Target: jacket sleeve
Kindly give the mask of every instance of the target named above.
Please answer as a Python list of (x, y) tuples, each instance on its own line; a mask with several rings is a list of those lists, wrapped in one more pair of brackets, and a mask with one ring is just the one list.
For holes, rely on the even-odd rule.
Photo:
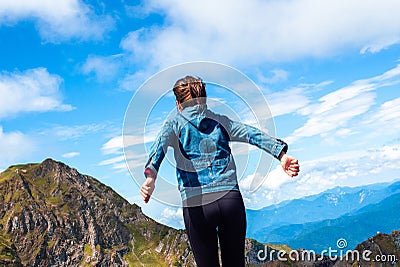
[(149, 153), (149, 157), (147, 163), (145, 164), (145, 168), (144, 173), (146, 177), (151, 176), (155, 178), (157, 175), (158, 171), (167, 151), (168, 146), (172, 146), (172, 140), (175, 135), (171, 125), (167, 120), (164, 124), (151, 147)]
[(277, 159), (282, 151), (286, 153), (288, 149), (288, 145), (283, 141), (279, 139), (273, 137), (264, 132), (257, 128), (246, 124), (228, 119), (226, 125), (227, 130), (231, 141), (244, 142), (249, 144), (254, 145), (270, 154)]

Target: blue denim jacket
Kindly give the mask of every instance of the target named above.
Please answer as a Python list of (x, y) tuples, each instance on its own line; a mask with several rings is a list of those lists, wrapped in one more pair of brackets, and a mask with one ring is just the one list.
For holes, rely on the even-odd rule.
[(178, 182), (179, 191), (181, 192), (182, 200), (203, 194), (223, 191), (228, 190), (239, 190), (236, 172), (236, 168), (229, 144), (232, 141), (245, 142), (254, 145), (267, 152), (276, 158), (280, 155), (281, 151), (287, 151), (287, 144), (280, 140), (272, 137), (254, 127), (235, 121), (230, 120), (227, 116), (217, 114), (208, 109), (206, 104), (185, 107), (180, 113), (165, 122), (150, 150), (149, 159), (144, 168), (153, 171), (156, 175), (164, 158), (169, 146), (174, 147), (174, 155), (176, 163), (176, 171)]

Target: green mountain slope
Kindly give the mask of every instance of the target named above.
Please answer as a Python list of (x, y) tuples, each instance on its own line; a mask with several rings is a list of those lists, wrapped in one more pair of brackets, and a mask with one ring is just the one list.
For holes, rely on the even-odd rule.
[(137, 205), (132, 205), (125, 200), (110, 188), (102, 184), (93, 178), (82, 174), (62, 163), (47, 159), (43, 163), (13, 166), (0, 174), (0, 265), (31, 266), (91, 266), (95, 265), (110, 266), (188, 266), (195, 265), (185, 231), (173, 229), (158, 223), (145, 216)]

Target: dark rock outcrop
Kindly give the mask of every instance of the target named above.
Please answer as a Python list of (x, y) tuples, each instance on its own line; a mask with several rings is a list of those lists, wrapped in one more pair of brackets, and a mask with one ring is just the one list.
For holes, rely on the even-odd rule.
[(84, 175), (62, 163), (49, 159), (39, 164), (12, 166), (0, 175), (0, 264), (32, 266), (80, 266), (84, 265), (97, 266), (194, 266), (194, 261), (185, 232), (171, 228), (160, 224), (144, 215), (136, 204), (132, 205), (111, 189), (90, 176)]

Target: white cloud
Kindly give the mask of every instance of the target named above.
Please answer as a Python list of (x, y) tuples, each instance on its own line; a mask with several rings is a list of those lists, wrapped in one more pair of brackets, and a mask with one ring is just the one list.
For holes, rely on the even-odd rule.
[(99, 165), (110, 165), (118, 171), (126, 171), (127, 167), (126, 160), (130, 168), (143, 167), (147, 159), (147, 154), (144, 152), (146, 149), (144, 144), (153, 143), (156, 138), (158, 133), (164, 122), (163, 122), (161, 116), (153, 119), (156, 122), (146, 125), (145, 129), (136, 129), (129, 134), (115, 136), (109, 139), (101, 148), (102, 154), (107, 156), (111, 155), (113, 157), (100, 162)]
[(122, 153), (122, 150), (124, 146), (123, 141), (123, 136), (121, 135), (122, 136), (117, 136), (110, 139), (103, 145), (101, 149), (103, 153), (103, 154), (107, 155), (110, 154), (118, 154)]
[(140, 70), (132, 74), (128, 74), (119, 81), (119, 88), (124, 91), (134, 91), (138, 90), (143, 83), (157, 71), (155, 70), (150, 70), (142, 71), (144, 70)]
[(120, 135), (120, 136), (113, 137), (106, 142), (102, 147), (101, 149), (103, 154), (107, 155), (112, 154), (122, 154), (123, 152), (123, 148), (126, 147), (133, 146), (139, 144), (143, 144), (144, 137), (142, 136), (125, 135), (125, 136)]
[(31, 69), (21, 72), (16, 71), (11, 73), (7, 72), (0, 73), (0, 118), (11, 116), (24, 112), (65, 111), (69, 111), (74, 108), (70, 105), (62, 103), (62, 97), (59, 89), (62, 79), (57, 75), (51, 74), (44, 68), (37, 68), (35, 69)]
[(82, 72), (87, 75), (94, 74), (97, 80), (102, 81), (106, 81), (111, 79), (115, 77), (118, 71), (121, 66), (122, 54), (116, 54), (118, 55), (106, 56), (98, 56), (90, 55), (85, 62), (82, 67)]
[(54, 135), (60, 140), (71, 140), (78, 139), (88, 134), (96, 133), (100, 131), (105, 129), (107, 126), (107, 124), (89, 124), (85, 125), (65, 126), (60, 125), (52, 127), (41, 132), (41, 135)]
[(94, 39), (100, 39), (108, 31), (113, 27), (114, 22), (110, 16), (100, 15), (96, 15), (90, 6), (79, 0), (60, 0), (56, 1), (50, 0), (37, 0), (33, 1), (29, 0), (2, 0), (0, 3), (0, 24), (12, 25), (20, 21), (30, 19), (34, 20), (42, 38), (46, 41), (51, 42), (57, 42), (68, 39), (77, 39), (81, 40)]
[[(239, 183), (243, 196), (245, 204), (247, 208), (255, 209), (260, 208), (265, 206), (283, 201), (285, 198), (281, 196), (281, 187), (287, 183), (291, 182), (291, 178), (285, 174), (280, 166), (277, 166), (267, 174), (267, 176), (265, 179), (257, 173), (252, 174), (240, 180)], [(261, 181), (263, 181), (260, 187), (254, 192), (251, 185), (254, 179)]]
[[(267, 95), (267, 100), (268, 100), (273, 117), (276, 117), (281, 115), (288, 114), (295, 112), (307, 105), (310, 101), (307, 96), (305, 90), (302, 88), (293, 88), (288, 90), (274, 93)], [(290, 105), (286, 105), (282, 103), (290, 103)]]
[(357, 132), (354, 131), (348, 128), (341, 128), (343, 129), (339, 129), (335, 132), (335, 136), (340, 137), (348, 137), (348, 136), (356, 134)]
[(372, 115), (370, 119), (365, 121), (366, 124), (373, 124), (377, 129), (381, 129), (384, 127), (386, 131), (391, 131), (398, 132), (398, 131), (394, 125), (400, 125), (400, 98), (396, 98), (385, 102), (380, 106), (376, 113)]
[(329, 132), (341, 127), (345, 127), (351, 119), (359, 115), (366, 113), (373, 104), (376, 95), (372, 93), (367, 94), (362, 94), (350, 99), (342, 101), (334, 106), (328, 107), (325, 111), (321, 112), (319, 110), (325, 108), (322, 106), (328, 106), (330, 103), (326, 101), (319, 105), (315, 111), (312, 111), (307, 122), (301, 127), (295, 130), (291, 136), (286, 139), (291, 143), (302, 137), (308, 137), (318, 135), (325, 136)]
[(118, 163), (120, 163), (125, 160), (125, 158), (122, 154), (121, 156), (115, 157), (110, 159), (104, 160), (103, 161), (98, 164), (100, 165), (110, 165)]
[(376, 52), (400, 41), (400, 18), (397, 11), (400, 7), (400, 2), (395, 0), (372, 1), (374, 0), (331, 1), (305, 0), (293, 1), (263, 1), (259, 0), (219, 1), (205, 0), (199, 5), (195, 5), (190, 1), (147, 1), (140, 16), (153, 12), (165, 15), (164, 25), (147, 29), (142, 29), (129, 33), (122, 44), (124, 49), (133, 53), (136, 59), (150, 65), (163, 67), (193, 60), (212, 60), (224, 62), (229, 64), (237, 63), (250, 65), (268, 61), (285, 61), (305, 57), (324, 57), (339, 54), (346, 50), (358, 49), (361, 53), (370, 52)]
[[(323, 137), (335, 130), (339, 129), (346, 128), (351, 120), (371, 110), (375, 103), (376, 95), (376, 90), (383, 87), (400, 83), (400, 64), (394, 68), (380, 75), (368, 79), (358, 80), (348, 86), (344, 87), (325, 95), (317, 100), (319, 101), (306, 106), (298, 111), (298, 114), (309, 117), (304, 125), (296, 129), (291, 136), (284, 139), (291, 144), (303, 137), (309, 137), (319, 135)], [(387, 112), (391, 113), (393, 109), (397, 109), (392, 102), (388, 102), (385, 107), (382, 106), (380, 112), (374, 116), (383, 116), (388, 117)], [(348, 134), (353, 131), (349, 129), (342, 133)]]
[(144, 166), (147, 156), (146, 154), (138, 154), (134, 152), (137, 150), (129, 150), (129, 152), (124, 154), (124, 147), (126, 148), (140, 144), (144, 144), (144, 137), (129, 135), (124, 136), (120, 135), (110, 139), (102, 146), (101, 150), (104, 155), (112, 155), (112, 157), (107, 159), (100, 162), (99, 165), (111, 165), (113, 169), (117, 170), (117, 172), (127, 171), (127, 162), (130, 168), (135, 168), (139, 166)]
[(81, 154), (78, 152), (70, 152), (63, 154), (62, 157), (65, 158), (71, 158), (79, 156)]
[(11, 164), (14, 164), (19, 161), (27, 159), (35, 150), (36, 146), (33, 140), (26, 135), (18, 131), (8, 132), (3, 132), (3, 129), (0, 125), (0, 168), (4, 168)]
[(104, 144), (103, 145), (101, 149), (103, 155), (112, 155), (112, 158), (109, 158), (100, 162), (99, 164), (100, 166), (107, 165), (111, 165), (113, 169), (117, 170), (117, 172), (126, 171), (128, 170), (127, 165), (125, 161), (125, 157), (123, 154), (124, 143), (124, 139), (122, 135), (114, 137), (110, 139)]
[(182, 208), (176, 208), (166, 207), (162, 212), (162, 217), (158, 220), (162, 223), (179, 229), (183, 229), (184, 227), (183, 216), (183, 212)]
[(271, 71), (272, 75), (272, 77), (266, 77), (264, 74), (260, 73), (257, 76), (257, 80), (262, 83), (272, 84), (273, 83), (277, 83), (282, 81), (286, 81), (289, 75), (287, 71), (280, 69), (275, 69)]

